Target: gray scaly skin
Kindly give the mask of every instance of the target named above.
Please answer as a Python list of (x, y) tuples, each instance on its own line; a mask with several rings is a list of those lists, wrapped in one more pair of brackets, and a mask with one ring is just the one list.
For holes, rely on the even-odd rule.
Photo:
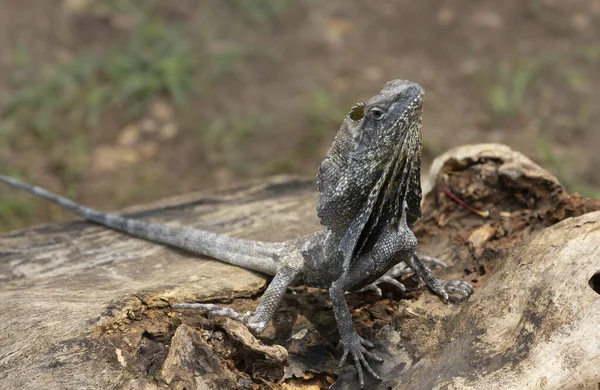
[(272, 243), (244, 240), (195, 229), (170, 227), (105, 213), (91, 209), (37, 187), (28, 185), (2, 175), (0, 181), (38, 195), (78, 214), (88, 220), (136, 237), (182, 249), (195, 254), (209, 256), (227, 263), (272, 275), (272, 279), (253, 315), (243, 314), (212, 304), (176, 303), (175, 308), (196, 308), (215, 316), (225, 316), (243, 321), (255, 334), (264, 331), (291, 283), (300, 282), (308, 286), (328, 289), (343, 348), (340, 365), (351, 355), (357, 370), (360, 384), (364, 386), (363, 367), (375, 378), (379, 378), (366, 359), (380, 362), (381, 358), (366, 350), (374, 345), (360, 336), (353, 328), (351, 315), (344, 296), (346, 292), (368, 288), (377, 290), (377, 284), (404, 273), (413, 272), (434, 292), (447, 301), (450, 295), (463, 300), (472, 294), (473, 288), (464, 281), (447, 281), (436, 278), (415, 252), (417, 241), (410, 228), (421, 216), (420, 160), (423, 90), (417, 83), (401, 80), (387, 82), (380, 92), (367, 102), (356, 105), (345, 119), (320, 167), (318, 186), (320, 194), (317, 211), (325, 230), (289, 241)]

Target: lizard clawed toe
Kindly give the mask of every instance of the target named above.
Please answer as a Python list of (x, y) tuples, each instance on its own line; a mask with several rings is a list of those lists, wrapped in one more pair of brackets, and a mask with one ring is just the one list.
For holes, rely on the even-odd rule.
[(379, 363), (383, 362), (383, 359), (368, 351), (366, 348), (373, 348), (374, 345), (357, 334), (353, 332), (341, 340), (343, 347), (343, 354), (339, 365), (341, 368), (350, 354), (352, 356), (358, 375), (361, 388), (364, 388), (364, 383), (363, 366), (376, 380), (381, 380), (381, 378), (372, 368), (367, 361), (366, 357)]
[(437, 294), (442, 298), (444, 302), (453, 301), (461, 301), (466, 299), (473, 294), (474, 290), (472, 286), (467, 282), (460, 280), (448, 280), (436, 279), (432, 286), (430, 286), (431, 290)]
[(450, 280), (445, 282), (445, 290), (451, 295), (456, 296), (458, 300), (462, 300), (466, 299), (474, 293), (474, 289), (470, 283), (460, 280)]

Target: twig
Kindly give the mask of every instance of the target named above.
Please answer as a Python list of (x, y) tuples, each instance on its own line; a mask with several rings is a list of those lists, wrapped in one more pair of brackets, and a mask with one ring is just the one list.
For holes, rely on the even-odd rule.
[(484, 218), (488, 218), (490, 214), (488, 210), (482, 211), (475, 208), (468, 204), (452, 192), (448, 186), (445, 182), (442, 182), (441, 184), (443, 192), (458, 203), (471, 211), (476, 214)]

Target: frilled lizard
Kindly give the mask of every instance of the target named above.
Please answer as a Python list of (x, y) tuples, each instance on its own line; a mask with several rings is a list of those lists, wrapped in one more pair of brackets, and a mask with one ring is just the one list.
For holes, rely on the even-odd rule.
[(474, 291), (468, 283), (461, 281), (447, 281), (436, 278), (416, 253), (417, 240), (410, 228), (421, 216), (421, 199), (420, 172), (423, 89), (416, 83), (403, 80), (387, 82), (381, 91), (367, 102), (355, 105), (345, 119), (319, 169), (318, 184), (320, 195), (316, 212), (326, 229), (313, 234), (288, 241), (275, 243), (245, 240), (196, 229), (171, 227), (127, 218), (94, 210), (35, 186), (31, 186), (2, 175), (0, 181), (38, 195), (78, 214), (88, 220), (130, 235), (214, 258), (232, 264), (274, 276), (254, 313), (239, 314), (231, 309), (212, 304), (181, 303), (173, 307), (199, 309), (211, 315), (224, 316), (240, 320), (256, 333), (264, 331), (281, 301), (289, 284), (298, 282), (308, 286), (328, 289), (343, 348), (341, 366), (349, 355), (353, 358), (362, 388), (364, 383), (363, 367), (374, 377), (379, 378), (366, 359), (379, 362), (383, 360), (366, 349), (374, 345), (360, 336), (353, 328), (351, 315), (345, 299), (346, 292), (370, 288), (378, 290), (377, 283), (389, 280), (402, 287), (393, 277), (412, 271), (433, 291), (447, 301), (450, 295), (457, 299), (467, 298)]

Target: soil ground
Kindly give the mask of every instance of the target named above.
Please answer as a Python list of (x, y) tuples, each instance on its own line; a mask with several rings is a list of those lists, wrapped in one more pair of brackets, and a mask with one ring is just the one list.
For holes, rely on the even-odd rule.
[[(423, 144), (427, 162), (450, 147), (466, 143), (501, 142), (519, 150), (553, 172), (572, 191), (600, 198), (600, 108), (600, 3), (593, 0), (489, 0), (357, 1), (279, 0), (247, 2), (243, 0), (174, 0), (169, 2), (124, 0), (45, 0), (26, 6), (15, 0), (0, 0), (0, 170), (107, 211), (149, 200), (278, 173), (314, 174), (345, 113), (357, 102), (368, 99), (389, 79), (402, 78), (418, 81), (426, 89)], [(0, 232), (69, 217), (54, 207), (5, 188), (0, 188)]]

